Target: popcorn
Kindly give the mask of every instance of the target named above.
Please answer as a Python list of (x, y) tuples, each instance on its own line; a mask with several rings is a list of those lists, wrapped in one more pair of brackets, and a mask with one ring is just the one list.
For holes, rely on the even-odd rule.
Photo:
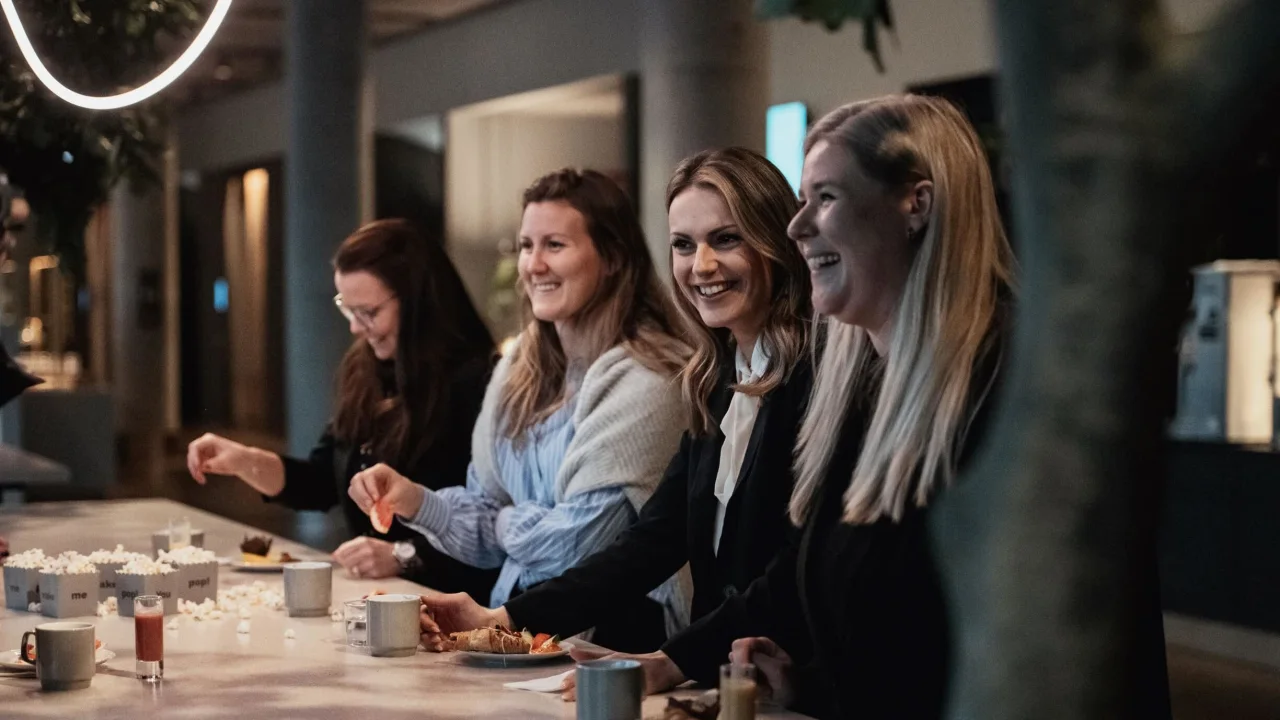
[(46, 557), (42, 549), (34, 548), (18, 553), (9, 556), (4, 562), (4, 566), (26, 569), (37, 569), (41, 568), (46, 560)]
[(244, 621), (250, 620), (256, 607), (271, 610), (283, 610), (284, 603), (282, 594), (277, 590), (270, 589), (260, 580), (249, 585), (240, 585), (218, 590), (216, 601), (210, 598), (206, 599), (199, 603), (180, 599), (178, 603), (179, 611), (197, 621), (220, 620), (226, 615), (232, 615)]
[(248, 619), (252, 617), (252, 613), (249, 607), (242, 605), (239, 609), (238, 614), (241, 619)]
[(237, 626), (236, 631), (239, 634), (250, 634), (250, 624), (248, 620), (241, 620)]
[(138, 558), (145, 558), (145, 554), (125, 551), (122, 544), (118, 544), (114, 550), (99, 549), (88, 555), (89, 561), (98, 564), (120, 564), (127, 563)]
[(73, 575), (93, 573), (97, 573), (97, 567), (86, 557), (74, 551), (66, 551), (55, 557), (47, 557), (40, 567), (41, 573), (49, 573), (57, 575)]
[(284, 635), (285, 639), (296, 639), (296, 633), (292, 628), (286, 629)]
[(175, 568), (170, 564), (153, 560), (144, 556), (139, 556), (127, 562), (124, 566), (117, 570), (117, 575), (154, 575), (167, 574), (175, 572)]
[(158, 555), (158, 561), (181, 565), (203, 563), (216, 562), (216, 554), (212, 551), (191, 545), (173, 551), (159, 550)]
[(41, 613), (42, 609), (42, 604), (38, 602), (31, 602), (28, 606), (28, 611), (32, 613)]
[(340, 611), (335, 610), (330, 613), (330, 618), (332, 622), (342, 622), (344, 618)]
[(177, 618), (173, 618), (167, 625), (167, 629), (176, 631), (179, 627), (179, 623)]
[(106, 617), (112, 614), (118, 614), (118, 598), (114, 595), (97, 604), (97, 617)]

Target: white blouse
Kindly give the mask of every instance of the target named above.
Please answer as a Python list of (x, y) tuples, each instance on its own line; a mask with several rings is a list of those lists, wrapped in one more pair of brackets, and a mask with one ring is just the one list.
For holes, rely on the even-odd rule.
[[(738, 482), (742, 466), (761, 402), (760, 397), (735, 392), (719, 427), (725, 437), (721, 450), (715, 485), (715, 495), (718, 501), (716, 512), (713, 539), (714, 550), (717, 555), (721, 538), (726, 510)], [(758, 380), (767, 370), (770, 358), (762, 338), (757, 340), (749, 363), (740, 352), (734, 353), (738, 384), (744, 384)]]

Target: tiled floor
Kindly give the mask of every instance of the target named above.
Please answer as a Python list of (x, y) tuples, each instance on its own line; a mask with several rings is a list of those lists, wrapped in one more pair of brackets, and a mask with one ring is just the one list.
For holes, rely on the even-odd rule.
[[(197, 485), (185, 471), (184, 447), (179, 444), (149, 454), (151, 459), (135, 457), (121, 472), (122, 483), (110, 493), (114, 497), (163, 496), (261, 528), (269, 532), (319, 548), (332, 549), (345, 539), (346, 534), (342, 519), (335, 513), (294, 512), (262, 501), (261, 497), (241, 482), (227, 479), (214, 479), (206, 486)], [(1261, 663), (1235, 660), (1195, 648), (1172, 644), (1167, 649), (1175, 720), (1280, 720), (1280, 653), (1273, 661), (1263, 658)], [(242, 440), (275, 449), (280, 442), (269, 438), (241, 436)]]

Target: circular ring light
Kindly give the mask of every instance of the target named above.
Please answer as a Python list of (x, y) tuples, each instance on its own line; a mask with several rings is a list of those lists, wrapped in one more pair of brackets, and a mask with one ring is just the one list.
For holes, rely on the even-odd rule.
[(218, 0), (208, 19), (190, 46), (167, 68), (153, 79), (134, 89), (112, 96), (90, 96), (73, 91), (58, 81), (46, 67), (35, 51), (28, 37), (12, 0), (0, 0), (4, 13), (22, 54), (39, 80), (54, 94), (68, 103), (91, 110), (110, 110), (125, 107), (149, 98), (162, 90), (178, 78), (190, 67), (211, 41), (229, 10), (232, 0)]

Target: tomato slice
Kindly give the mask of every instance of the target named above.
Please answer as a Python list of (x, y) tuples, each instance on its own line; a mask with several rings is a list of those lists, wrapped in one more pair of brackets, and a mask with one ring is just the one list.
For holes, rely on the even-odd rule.
[(391, 510), (388, 500), (385, 497), (376, 503), (371, 510), (370, 517), (373, 528), (380, 533), (386, 533), (391, 529), (394, 518), (394, 514)]

